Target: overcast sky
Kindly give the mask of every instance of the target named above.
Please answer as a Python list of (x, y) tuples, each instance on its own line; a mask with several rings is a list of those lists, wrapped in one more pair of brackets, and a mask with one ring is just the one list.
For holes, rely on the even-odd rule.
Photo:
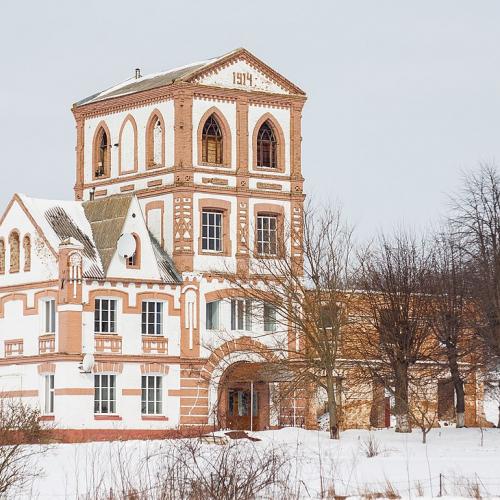
[(75, 167), (75, 129), (70, 107), (75, 101), (132, 76), (135, 67), (141, 67), (143, 75), (226, 53), (239, 46), (245, 47), (306, 91), (309, 96), (303, 114), (303, 169), (308, 194), (316, 198), (341, 201), (347, 216), (365, 236), (403, 223), (420, 229), (446, 209), (447, 194), (457, 188), (462, 170), (475, 168), (479, 162), (500, 162), (500, 0), (441, 0), (245, 1), (93, 1), (2, 1), (0, 24), (1, 70), (0, 85), (0, 205), (2, 210), (15, 191), (39, 197), (72, 199)]

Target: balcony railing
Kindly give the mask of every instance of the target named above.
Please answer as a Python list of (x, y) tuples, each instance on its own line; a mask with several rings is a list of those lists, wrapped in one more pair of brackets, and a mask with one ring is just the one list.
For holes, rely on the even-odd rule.
[(55, 335), (53, 334), (49, 334), (47, 335), (43, 335), (39, 337), (39, 354), (51, 353), (55, 352)]
[(23, 339), (14, 339), (16, 340), (11, 340), (5, 341), (5, 356), (7, 357), (22, 356), (23, 354)]
[(158, 337), (154, 336), (142, 336), (142, 347), (143, 353), (148, 354), (166, 354), (168, 349), (167, 348), (167, 338), (159, 336)]
[(100, 353), (114, 353), (121, 354), (122, 350), (122, 337), (116, 335), (96, 334), (94, 338), (95, 338), (95, 352)]

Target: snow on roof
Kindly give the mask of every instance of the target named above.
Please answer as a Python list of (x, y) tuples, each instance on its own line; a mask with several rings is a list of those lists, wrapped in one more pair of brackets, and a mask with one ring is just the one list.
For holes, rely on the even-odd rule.
[(83, 255), (83, 271), (85, 276), (98, 278), (104, 276), (101, 259), (94, 242), (91, 226), (85, 215), (81, 202), (62, 200), (52, 200), (32, 198), (20, 193), (20, 198), (37, 223), (53, 249), (57, 251), (60, 243), (70, 237), (74, 238), (84, 246)]
[(221, 56), (193, 63), (163, 71), (142, 76), (138, 78), (132, 77), (103, 91), (97, 93), (77, 102), (76, 106), (98, 101), (108, 98), (115, 97), (170, 84), (179, 79), (185, 77), (191, 73), (211, 64), (222, 58), (227, 56), (241, 49), (237, 49)]

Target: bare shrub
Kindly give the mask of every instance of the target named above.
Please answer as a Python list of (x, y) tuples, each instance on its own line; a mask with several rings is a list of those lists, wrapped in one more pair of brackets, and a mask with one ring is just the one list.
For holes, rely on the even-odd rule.
[(415, 493), (416, 491), (416, 496), (423, 497), (425, 493), (424, 490), (424, 488), (421, 482), (419, 481), (415, 481), (414, 485)]
[(361, 446), (364, 453), (366, 457), (371, 458), (376, 456), (380, 454), (382, 450), (380, 444), (372, 433), (369, 433), (368, 437), (364, 440), (362, 442)]
[(37, 476), (42, 472), (36, 463), (37, 456), (48, 448), (44, 443), (46, 434), (39, 421), (40, 414), (39, 410), (20, 400), (7, 398), (0, 398), (0, 495), (6, 495), (13, 496), (20, 495), (24, 488), (28, 487)]

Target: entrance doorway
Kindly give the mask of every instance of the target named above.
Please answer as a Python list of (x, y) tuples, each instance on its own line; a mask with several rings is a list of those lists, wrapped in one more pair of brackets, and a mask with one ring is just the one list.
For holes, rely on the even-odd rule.
[(235, 430), (266, 430), (269, 426), (269, 383), (266, 379), (265, 363), (258, 363), (240, 362), (229, 367), (221, 378), (219, 386), (218, 413), (219, 427)]

